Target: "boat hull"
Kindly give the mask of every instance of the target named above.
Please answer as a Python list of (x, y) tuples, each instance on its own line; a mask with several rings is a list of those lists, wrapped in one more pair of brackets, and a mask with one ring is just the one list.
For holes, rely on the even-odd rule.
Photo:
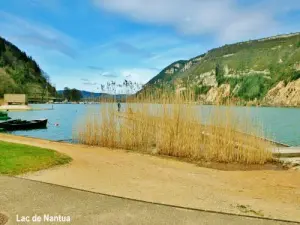
[(41, 129), (45, 129), (47, 126), (48, 119), (44, 119), (42, 120), (33, 120), (29, 121), (15, 120), (10, 120), (5, 122), (1, 122), (0, 124), (0, 128), (4, 129), (7, 131), (24, 130)]
[(4, 121), (11, 119), (10, 117), (6, 116), (0, 116), (0, 122), (1, 120)]
[(3, 120), (1, 121), (6, 120), (4, 121), (11, 119), (8, 115), (7, 112), (4, 112), (0, 111), (0, 121)]

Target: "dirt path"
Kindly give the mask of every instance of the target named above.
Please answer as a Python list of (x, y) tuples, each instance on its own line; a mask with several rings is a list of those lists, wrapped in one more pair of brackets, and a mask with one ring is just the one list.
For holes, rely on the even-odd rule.
[[(265, 225), (298, 225), (294, 223), (287, 222), (262, 219), (218, 213), (207, 212), (196, 210), (191, 210), (130, 200), (93, 193), (50, 184), (10, 177), (0, 176), (0, 212), (6, 215), (4, 222), (9, 221), (4, 225), (18, 225), (22, 224), (31, 225), (42, 224), (59, 225), (63, 224), (82, 225), (113, 225), (117, 224), (124, 225), (179, 225), (221, 225), (225, 224), (236, 225), (246, 224)], [(52, 216), (60, 215), (71, 222), (50, 222), (47, 215)], [(25, 223), (18, 221), (23, 216), (29, 216), (29, 221)], [(40, 216), (40, 222), (35, 222), (31, 220), (34, 215)], [(0, 225), (1, 225), (1, 213), (0, 215)]]
[(199, 167), (183, 162), (119, 150), (111, 150), (103, 148), (52, 142), (43, 140), (0, 134), (0, 140), (50, 148), (69, 155), (73, 158), (73, 162), (69, 165), (25, 175), (23, 177), (36, 180), (108, 194), (155, 202), (202, 209), (234, 213), (242, 213), (257, 216), (262, 215), (266, 217), (285, 219), (300, 221), (300, 172), (296, 171), (221, 171)]

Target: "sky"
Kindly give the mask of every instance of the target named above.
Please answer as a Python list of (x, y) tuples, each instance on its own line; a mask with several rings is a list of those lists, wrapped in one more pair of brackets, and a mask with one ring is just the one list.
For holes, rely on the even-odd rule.
[(122, 84), (125, 79), (144, 84), (172, 62), (183, 59), (188, 59), (204, 53), (210, 49), (235, 42), (244, 41), (275, 35), (300, 31), (300, 0), (294, 0), (13, 0), (7, 1), (1, 0), (0, 5), (0, 35), (17, 46), (35, 59), (42, 69), (50, 76), (51, 81), (59, 91), (65, 87), (98, 92), (100, 85), (112, 80)]

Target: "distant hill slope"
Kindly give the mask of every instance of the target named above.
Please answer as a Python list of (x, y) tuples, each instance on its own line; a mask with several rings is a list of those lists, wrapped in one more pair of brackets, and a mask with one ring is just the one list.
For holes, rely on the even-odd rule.
[(94, 98), (99, 97), (100, 97), (107, 94), (102, 93), (98, 93), (86, 91), (82, 90), (81, 92), (82, 96), (82, 98), (89, 98), (96, 97)]
[(6, 93), (25, 93), (31, 95), (46, 95), (46, 86), (50, 95), (54, 95), (56, 91), (55, 88), (50, 85), (47, 80), (47, 75), (42, 71), (37, 63), (29, 56), (24, 52), (14, 45), (6, 40), (0, 37), (0, 98)]
[[(101, 93), (91, 92), (83, 90), (80, 90), (81, 94), (82, 94), (82, 98), (83, 100), (86, 99), (91, 99), (95, 98), (96, 99), (100, 97), (108, 98), (110, 97), (114, 97), (112, 96), (116, 97), (117, 100), (123, 100), (127, 97), (125, 96), (130, 96), (128, 95), (122, 94), (112, 95), (105, 93)], [(58, 90), (57, 93), (59, 94), (63, 94), (63, 90)]]
[(282, 35), (256, 40), (237, 43), (213, 49), (204, 54), (188, 60), (181, 60), (173, 63), (160, 72), (157, 76), (150, 80), (138, 94), (155, 89), (161, 89), (180, 92), (188, 89), (193, 91), (196, 95), (197, 100), (207, 103), (214, 103), (221, 102), (228, 97), (244, 104), (248, 103), (272, 105), (295, 105), (300, 106), (300, 82), (297, 81), (300, 77), (300, 33), (293, 33), (295, 34)]

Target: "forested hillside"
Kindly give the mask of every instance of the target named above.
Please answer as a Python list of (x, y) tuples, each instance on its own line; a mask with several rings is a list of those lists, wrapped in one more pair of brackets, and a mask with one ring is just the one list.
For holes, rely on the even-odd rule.
[(39, 96), (46, 95), (47, 90), (49, 95), (54, 95), (56, 92), (55, 88), (49, 84), (49, 77), (44, 73), (36, 62), (29, 56), (14, 45), (6, 40), (0, 37), (0, 99), (4, 93), (25, 93), (29, 95)]
[(141, 93), (155, 89), (162, 89), (172, 92), (181, 92), (186, 90), (190, 90), (195, 93), (196, 100), (208, 103), (214, 103), (222, 101), (229, 98), (245, 103), (254, 101), (258, 103), (274, 105), (300, 105), (300, 33), (293, 33), (295, 34), (282, 35), (228, 45), (219, 48), (213, 49), (204, 54), (188, 60), (181, 60), (174, 63), (167, 67), (149, 82), (145, 86)]

